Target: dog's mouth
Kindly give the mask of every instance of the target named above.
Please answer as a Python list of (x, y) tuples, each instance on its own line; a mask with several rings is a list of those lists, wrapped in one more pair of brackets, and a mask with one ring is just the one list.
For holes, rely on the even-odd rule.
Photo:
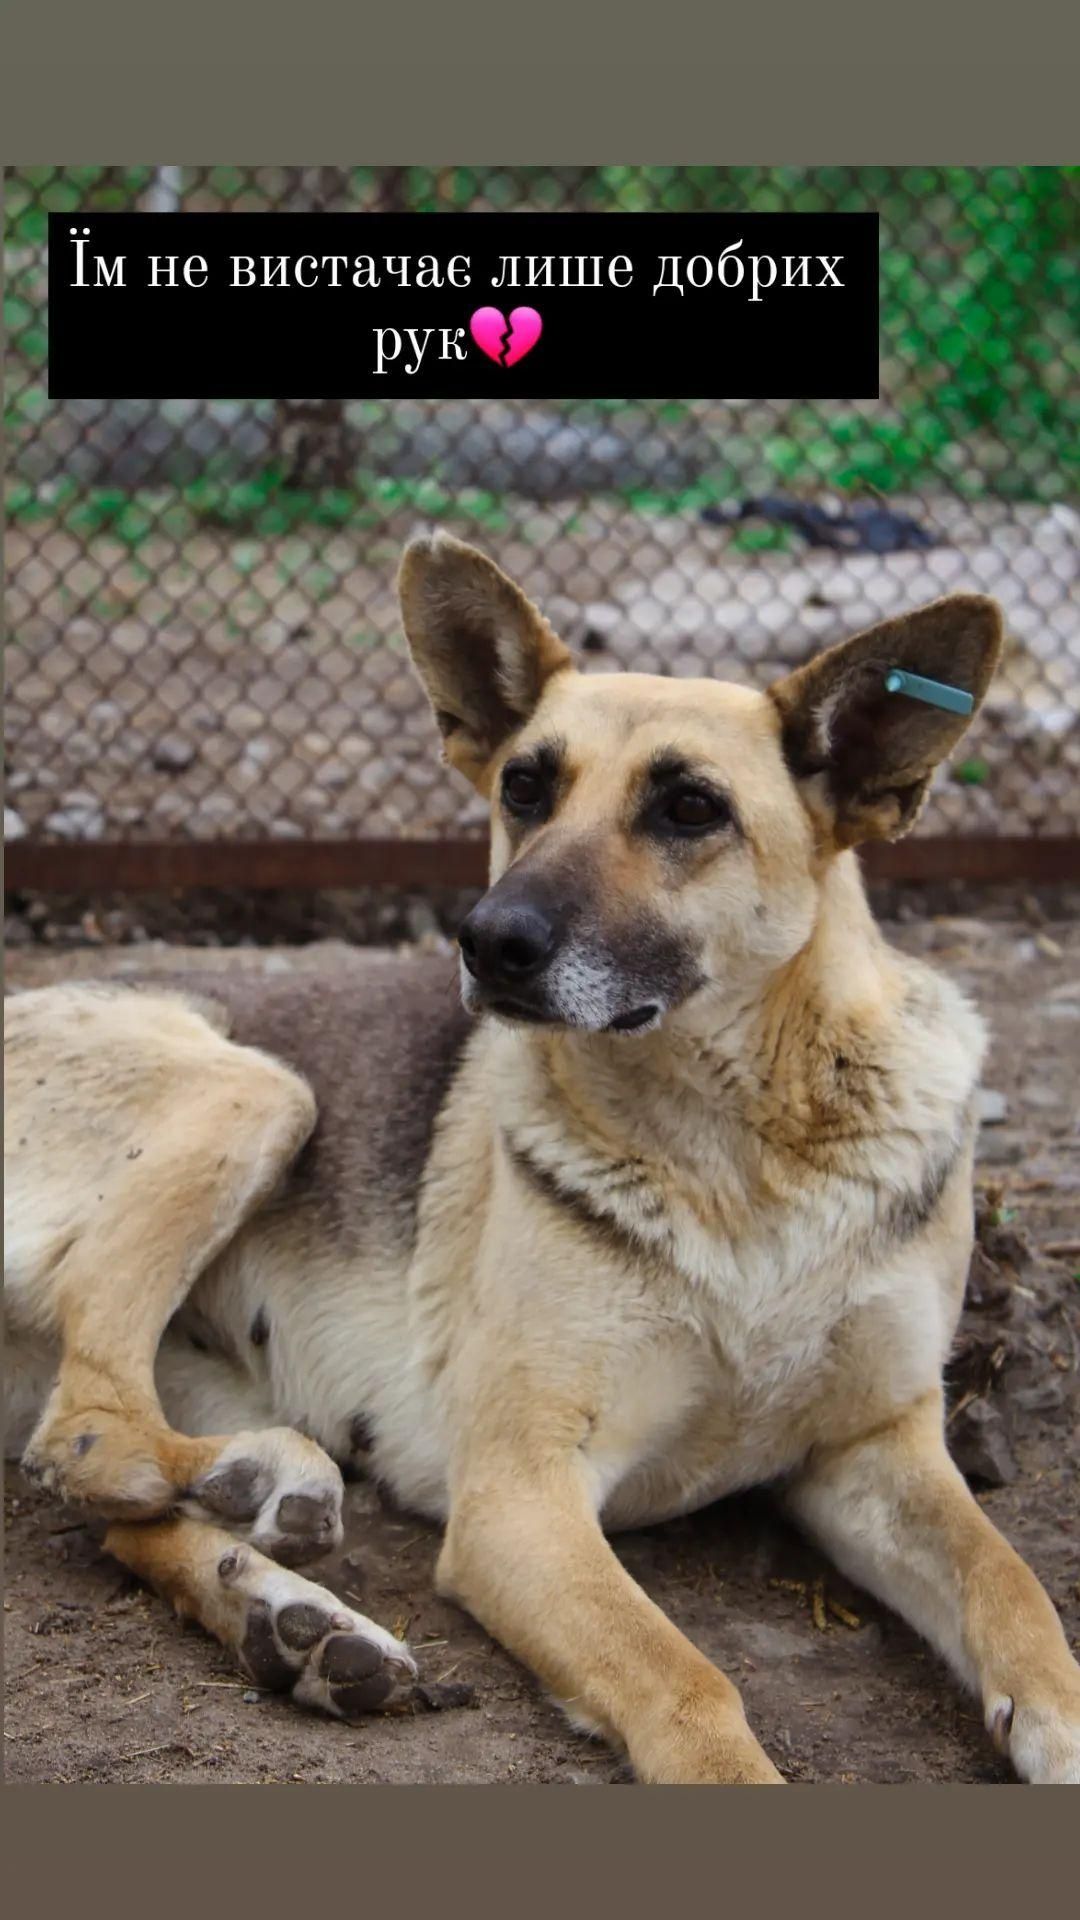
[(609, 1023), (606, 1031), (618, 1033), (628, 1033), (636, 1031), (649, 1025), (657, 1019), (660, 1009), (656, 1003), (650, 1002), (627, 1013), (618, 1016)]
[(635, 1002), (630, 995), (653, 983), (607, 980), (599, 967), (591, 978), (585, 966), (561, 980), (542, 977), (525, 981), (481, 981), (464, 960), (459, 975), (464, 1008), (474, 1016), (488, 1015), (507, 1024), (534, 1026), (573, 1033), (623, 1036), (648, 1033), (659, 1026), (672, 1001), (663, 993)]
[(489, 998), (485, 996), (479, 1003), (480, 1010), (491, 1012), (503, 1019), (548, 1025), (557, 1024), (556, 1017), (543, 1009), (525, 1002), (512, 999), (504, 996)]
[[(477, 1010), (489, 1012), (505, 1020), (537, 1025), (558, 1026), (573, 1030), (577, 1024), (556, 1011), (505, 995), (486, 997), (479, 1001)], [(650, 1002), (612, 1018), (600, 1031), (618, 1034), (629, 1034), (649, 1027), (658, 1020), (661, 1010), (657, 1002)]]

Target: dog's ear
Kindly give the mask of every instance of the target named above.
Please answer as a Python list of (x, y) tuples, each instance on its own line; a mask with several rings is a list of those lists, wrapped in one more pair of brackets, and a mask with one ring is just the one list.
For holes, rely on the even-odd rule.
[(484, 792), (489, 763), (505, 740), (529, 718), (550, 675), (572, 667), (572, 656), (540, 613), (515, 584), (485, 554), (445, 534), (413, 540), (405, 551), (397, 583), (406, 637), (414, 663), (430, 699), (443, 740), (446, 759)]
[[(833, 647), (768, 689), (781, 714), (784, 754), (826, 841), (841, 849), (874, 838), (896, 839), (910, 829), (919, 814), (935, 767), (953, 750), (984, 698), (1000, 654), (1003, 629), (1000, 609), (992, 599), (977, 595), (953, 595), (879, 625)], [(973, 697), (972, 714), (957, 714), (887, 688), (886, 677), (894, 668), (959, 689)]]

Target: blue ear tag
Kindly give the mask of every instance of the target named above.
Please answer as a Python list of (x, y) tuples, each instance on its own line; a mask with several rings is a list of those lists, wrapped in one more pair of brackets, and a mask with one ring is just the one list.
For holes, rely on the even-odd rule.
[(942, 709), (968, 716), (974, 709), (974, 697), (966, 691), (899, 669), (892, 669), (885, 675), (885, 688), (890, 693), (903, 693), (915, 699)]

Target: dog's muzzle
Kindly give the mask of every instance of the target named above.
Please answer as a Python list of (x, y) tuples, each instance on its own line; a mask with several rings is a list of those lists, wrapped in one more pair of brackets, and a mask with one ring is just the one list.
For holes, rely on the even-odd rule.
[(464, 966), (484, 1002), (497, 1011), (504, 1010), (518, 1017), (546, 1018), (546, 1013), (537, 990), (560, 944), (560, 935), (552, 915), (533, 902), (501, 900), (489, 895), (474, 908), (462, 925), (458, 937)]

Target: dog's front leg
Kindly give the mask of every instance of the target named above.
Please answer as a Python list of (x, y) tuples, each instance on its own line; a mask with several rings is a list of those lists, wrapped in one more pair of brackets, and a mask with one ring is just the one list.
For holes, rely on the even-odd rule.
[(438, 1571), (439, 1589), (465, 1606), (506, 1647), (535, 1672), (580, 1728), (600, 1731), (626, 1750), (640, 1780), (653, 1783), (779, 1784), (781, 1777), (747, 1726), (738, 1690), (674, 1626), (624, 1570), (602, 1534), (578, 1446), (528, 1437), (528, 1410), (517, 1405), (512, 1430), (486, 1432), (481, 1444), (470, 1446), (455, 1475), (450, 1521)]
[(388, 1702), (410, 1688), (417, 1669), (408, 1648), (383, 1628), (338, 1600), (332, 1592), (280, 1565), (216, 1527), (181, 1516), (156, 1522), (113, 1525), (106, 1534), (106, 1549), (171, 1602), (180, 1617), (195, 1619), (230, 1652), (245, 1675), (260, 1688), (290, 1694), (297, 1703), (342, 1719), (354, 1719)]
[(901, 1614), (938, 1648), (961, 1679), (981, 1694), (987, 1727), (1023, 1779), (1036, 1783), (1080, 1783), (1080, 1668), (1071, 1656), (1058, 1615), (1039, 1581), (984, 1515), (945, 1449), (941, 1394), (933, 1392), (864, 1440), (819, 1452), (788, 1494), (791, 1510), (846, 1573)]

